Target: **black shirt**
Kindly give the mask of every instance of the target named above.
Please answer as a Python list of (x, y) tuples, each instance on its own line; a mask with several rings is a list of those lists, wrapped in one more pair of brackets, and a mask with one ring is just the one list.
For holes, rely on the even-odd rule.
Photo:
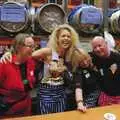
[(95, 90), (96, 90), (99, 88), (98, 85), (99, 87), (98, 83), (99, 79), (99, 74), (97, 72), (90, 68), (79, 68), (81, 67), (77, 68), (75, 72), (74, 71), (74, 75), (73, 79), (75, 80), (76, 88), (81, 88), (83, 90), (83, 94), (87, 95), (88, 94)]
[[(116, 96), (118, 95), (119, 97), (120, 93), (120, 53), (119, 53), (115, 51), (111, 51), (110, 54), (110, 56), (105, 58), (96, 56), (94, 53), (90, 53), (90, 54), (92, 58), (93, 63), (97, 66), (97, 70), (98, 69), (101, 76), (100, 83), (101, 83), (101, 87), (102, 91), (108, 94), (109, 95)], [(113, 74), (111, 69), (114, 64), (116, 67), (116, 69), (115, 74), (114, 72)]]

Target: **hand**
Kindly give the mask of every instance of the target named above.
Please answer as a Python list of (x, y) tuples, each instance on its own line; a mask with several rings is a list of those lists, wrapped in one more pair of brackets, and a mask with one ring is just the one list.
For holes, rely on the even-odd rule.
[(6, 63), (7, 61), (11, 62), (12, 60), (12, 53), (11, 52), (7, 52), (4, 54), (3, 55), (0, 59), (1, 64), (2, 63)]
[(80, 102), (77, 104), (77, 108), (79, 111), (86, 112), (86, 108), (83, 104), (83, 102)]

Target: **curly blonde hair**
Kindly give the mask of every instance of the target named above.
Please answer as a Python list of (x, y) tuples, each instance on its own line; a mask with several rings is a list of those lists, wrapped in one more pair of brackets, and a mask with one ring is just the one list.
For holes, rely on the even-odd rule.
[(78, 34), (73, 27), (67, 24), (62, 24), (64, 25), (60, 25), (54, 29), (54, 30), (50, 36), (50, 38), (48, 42), (48, 47), (52, 48), (52, 50), (57, 52), (59, 47), (57, 41), (58, 38), (61, 31), (66, 29), (67, 30), (71, 33), (71, 37), (72, 43), (69, 49), (67, 50), (66, 54), (65, 58), (66, 57), (65, 59), (68, 61), (71, 61), (71, 57), (73, 49), (75, 48), (79, 48), (80, 46), (79, 35)]

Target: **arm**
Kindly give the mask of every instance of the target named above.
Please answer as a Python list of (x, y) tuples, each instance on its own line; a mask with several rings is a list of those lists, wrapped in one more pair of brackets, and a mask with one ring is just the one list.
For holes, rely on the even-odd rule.
[(42, 59), (40, 60), (46, 59), (46, 56), (50, 56), (52, 53), (52, 49), (50, 48), (40, 48), (42, 49), (37, 50), (32, 53), (32, 57), (35, 59)]
[(83, 112), (86, 112), (86, 108), (83, 104), (83, 98), (82, 89), (78, 88), (76, 88), (75, 93), (77, 106), (77, 109)]
[(75, 87), (76, 87), (75, 92), (75, 97), (77, 105), (77, 109), (83, 112), (86, 112), (86, 107), (84, 105), (83, 101), (83, 97), (82, 84), (82, 74), (81, 69), (76, 69), (75, 73), (74, 73)]
[(83, 98), (82, 89), (80, 88), (76, 88), (75, 93), (76, 101), (77, 103), (82, 102), (83, 104)]

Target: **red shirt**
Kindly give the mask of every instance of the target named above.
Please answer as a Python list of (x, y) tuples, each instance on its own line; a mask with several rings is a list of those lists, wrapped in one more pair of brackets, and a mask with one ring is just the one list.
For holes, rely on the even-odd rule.
[[(20, 71), (19, 64), (15, 64), (16, 62), (16, 56), (14, 55), (12, 59), (12, 60), (11, 64), (10, 62), (4, 63), (0, 63), (0, 86), (7, 89), (12, 89), (16, 90), (15, 89), (17, 90), (24, 91), (24, 85), (22, 80)], [(30, 87), (33, 88), (33, 84), (35, 83), (35, 78), (34, 74), (35, 64), (34, 60), (31, 58), (27, 60), (27, 78), (29, 81)]]
[[(2, 98), (0, 104), (11, 105), (12, 105), (9, 109), (4, 112), (2, 111), (0, 111), (0, 114), (5, 115), (13, 115), (17, 113), (19, 115), (31, 115), (31, 99), (28, 92), (26, 92), (24, 88), (24, 84), (21, 77), (20, 65), (19, 64), (15, 64), (16, 62), (16, 56), (13, 56), (11, 64), (10, 62), (8, 62), (4, 64), (0, 63), (0, 96), (5, 96), (3, 97)], [(30, 87), (33, 88), (33, 86), (35, 82), (34, 72), (35, 66), (34, 60), (31, 58), (29, 59), (28, 59), (26, 64), (27, 70), (27, 79), (29, 82)]]

